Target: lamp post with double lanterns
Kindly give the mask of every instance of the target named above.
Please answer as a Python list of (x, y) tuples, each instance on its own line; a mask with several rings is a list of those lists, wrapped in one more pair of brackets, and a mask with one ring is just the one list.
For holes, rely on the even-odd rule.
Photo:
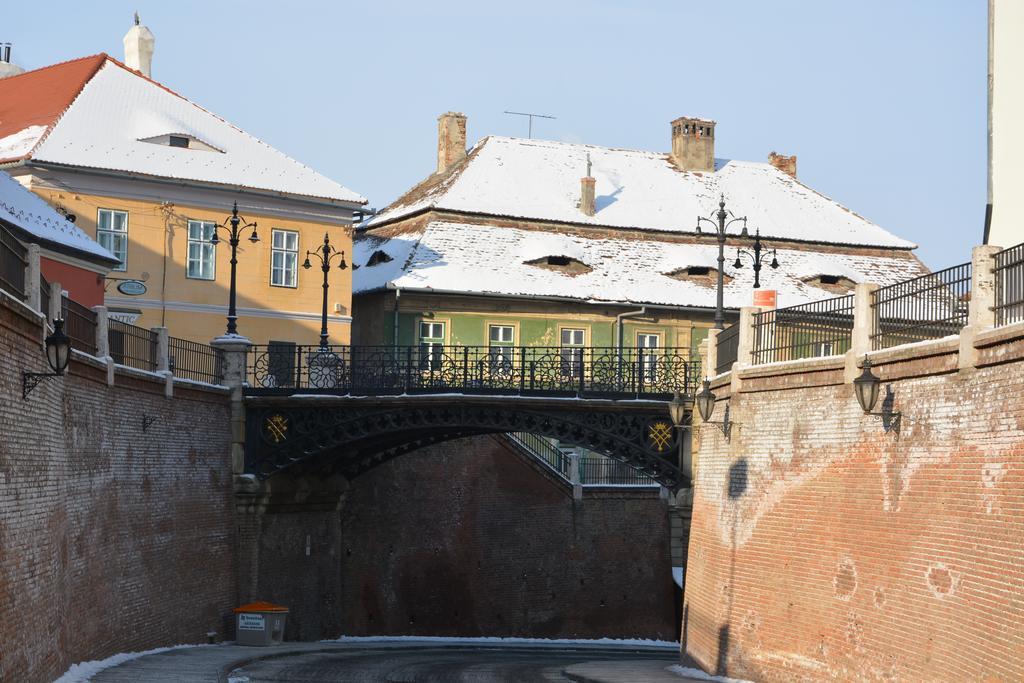
[(237, 335), (236, 290), (237, 248), (239, 244), (241, 232), (252, 227), (252, 232), (249, 238), (249, 243), (258, 243), (259, 239), (256, 229), (257, 225), (256, 221), (248, 222), (238, 215), (237, 200), (233, 205), (231, 216), (225, 220), (225, 224), (215, 224), (213, 235), (209, 243), (215, 246), (219, 243), (218, 230), (227, 230), (229, 235), (229, 243), (231, 247), (230, 272), (229, 307), (227, 318), (227, 335)]
[(676, 391), (668, 406), (670, 417), (677, 433), (678, 453), (678, 467), (680, 471), (688, 480), (692, 481), (691, 464), (685, 455), (683, 436), (683, 432), (688, 427), (685, 423), (686, 405), (679, 391)]
[(706, 222), (714, 227), (718, 245), (717, 292), (715, 319), (715, 329), (724, 329), (724, 282), (723, 278), (725, 261), (724, 248), (727, 237), (727, 229), (734, 223), (741, 222), (743, 226), (739, 237), (747, 237), (746, 217), (737, 217), (725, 208), (724, 194), (720, 196), (719, 209), (708, 217), (698, 216), (696, 230), (697, 234), (702, 234), (701, 224)]
[(49, 373), (39, 373), (23, 372), (23, 400), (27, 399), (28, 394), (42, 381), (63, 375), (68, 365), (71, 352), (71, 340), (64, 332), (64, 319), (54, 319), (53, 323), (54, 331), (44, 339), (47, 362), (53, 371)]
[[(768, 249), (763, 248), (761, 243), (758, 229), (756, 229), (752, 253), (744, 249), (737, 249), (736, 258), (733, 264), (733, 268), (740, 269), (744, 267), (740, 256), (744, 256), (751, 259), (753, 265), (754, 277), (754, 281), (753, 288), (760, 288), (759, 274), (762, 268), (762, 250), (767, 254)], [(768, 266), (776, 270), (779, 266), (776, 249), (771, 249), (772, 260)]]
[(309, 257), (314, 256), (319, 260), (323, 274), (322, 324), (320, 335), (320, 345), (321, 349), (328, 347), (328, 335), (327, 322), (329, 285), (328, 276), (332, 260), (336, 258), (341, 258), (335, 267), (339, 270), (344, 270), (348, 268), (345, 258), (345, 252), (338, 250), (329, 243), (329, 235), (325, 232), (323, 244), (315, 251), (307, 251), (306, 259), (303, 264), (303, 268), (309, 270), (312, 266)]

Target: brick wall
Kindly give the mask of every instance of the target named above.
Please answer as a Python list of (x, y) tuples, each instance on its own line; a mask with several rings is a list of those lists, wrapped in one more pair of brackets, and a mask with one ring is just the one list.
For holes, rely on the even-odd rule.
[[(114, 388), (106, 385), (106, 369), (77, 358), (72, 361), (68, 376), (41, 383), (24, 402), (21, 397), (21, 371), (48, 372), (40, 343), (43, 335), (39, 320), (0, 293), (0, 625), (0, 681), (50, 681), (75, 662), (105, 657), (118, 652), (206, 640), (206, 631), (224, 632), (224, 620), (235, 600), (234, 548), (226, 394), (176, 385), (173, 399), (164, 398), (164, 382), (138, 374), (117, 373)], [(144, 431), (143, 416), (154, 421)]]
[(463, 439), (428, 447), (390, 461), (352, 481), (341, 510), (342, 632), (351, 635), (386, 634), (461, 636), (608, 637), (675, 638), (676, 626), (670, 563), (667, 503), (659, 498), (658, 489), (586, 491), (583, 501), (573, 502), (570, 489), (541, 473), (532, 463), (495, 436)]
[[(1024, 362), (1024, 326), (976, 340), (982, 366), (957, 372), (957, 344), (945, 342), (875, 354), (878, 370), (904, 417), (899, 438), (878, 419), (864, 415), (843, 375), (842, 358), (830, 370), (819, 360), (804, 370), (793, 364), (741, 371), (730, 401), (734, 426), (731, 444), (716, 429), (701, 430), (684, 611), (686, 651), (710, 670), (756, 680), (1024, 681)], [(731, 389), (727, 375), (714, 391), (728, 398)]]

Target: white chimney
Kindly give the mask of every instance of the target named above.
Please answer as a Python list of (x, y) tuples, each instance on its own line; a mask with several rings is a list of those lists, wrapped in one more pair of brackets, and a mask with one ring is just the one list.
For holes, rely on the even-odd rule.
[(0, 78), (4, 78), (24, 73), (25, 70), (21, 67), (11, 63), (11, 43), (0, 44)]
[(155, 38), (152, 32), (146, 27), (141, 25), (138, 13), (136, 12), (134, 18), (135, 23), (125, 36), (123, 40), (125, 55), (124, 62), (130, 68), (138, 71), (147, 77), (151, 77), (151, 66), (155, 45)]

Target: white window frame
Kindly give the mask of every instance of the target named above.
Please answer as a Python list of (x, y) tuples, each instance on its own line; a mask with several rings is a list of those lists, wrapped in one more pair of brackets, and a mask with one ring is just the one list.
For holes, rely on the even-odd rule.
[[(274, 228), (271, 232), (271, 270), (270, 285), (276, 287), (297, 288), (298, 271), (299, 231), (278, 228)], [(294, 237), (294, 248), (288, 246), (289, 237)], [(280, 235), (282, 246), (278, 246), (278, 239)], [(278, 274), (281, 274), (280, 281), (276, 281)], [(280, 263), (277, 262), (280, 256)]]
[[(658, 352), (661, 348), (661, 343), (660, 334), (645, 332), (638, 332), (636, 345), (642, 370), (644, 381), (649, 382), (653, 382), (657, 377), (658, 357)], [(653, 340), (654, 344), (649, 343)]]
[[(112, 209), (99, 208), (97, 215), (97, 242), (115, 255), (121, 262), (111, 269), (121, 273), (127, 271), (128, 229), (129, 215), (127, 211)], [(116, 223), (115, 218), (123, 217), (122, 228), (115, 227)], [(103, 228), (103, 218), (106, 214), (108, 227)]]
[[(515, 344), (515, 325), (488, 324), (488, 346), (491, 371), (507, 374), (512, 371), (513, 357), (511, 349)], [(498, 331), (498, 339), (494, 338), (494, 331)], [(506, 331), (508, 339), (504, 338)]]
[[(562, 377), (578, 379), (580, 366), (586, 341), (586, 330), (582, 328), (574, 328), (567, 327), (559, 329), (560, 351), (560, 368)], [(570, 333), (570, 339), (566, 341), (566, 332)]]
[[(432, 372), (440, 368), (445, 344), (446, 324), (442, 321), (420, 320), (417, 328), (420, 351), (420, 370)], [(434, 333), (439, 330), (439, 334)]]
[[(186, 278), (192, 279), (212, 281), (216, 279), (216, 244), (211, 242), (216, 230), (216, 223), (209, 221), (202, 221), (189, 219), (187, 226)], [(194, 264), (199, 264), (199, 273), (194, 275), (192, 268)], [(198, 238), (193, 236), (193, 227), (200, 229)], [(197, 248), (199, 255), (198, 259), (193, 257), (193, 247)], [(209, 275), (204, 274), (204, 265), (209, 265)]]

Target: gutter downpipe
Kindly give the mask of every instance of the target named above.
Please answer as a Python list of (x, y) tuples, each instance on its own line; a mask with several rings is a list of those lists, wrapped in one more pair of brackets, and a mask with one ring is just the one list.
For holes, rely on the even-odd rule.
[(618, 362), (618, 374), (620, 381), (623, 377), (623, 344), (624, 340), (623, 327), (623, 319), (627, 317), (633, 317), (645, 315), (647, 310), (646, 305), (637, 310), (624, 312), (616, 315), (617, 341), (616, 345)]
[(399, 344), (399, 309), (401, 290), (399, 287), (395, 287), (395, 297), (393, 313), (393, 344), (396, 354)]

